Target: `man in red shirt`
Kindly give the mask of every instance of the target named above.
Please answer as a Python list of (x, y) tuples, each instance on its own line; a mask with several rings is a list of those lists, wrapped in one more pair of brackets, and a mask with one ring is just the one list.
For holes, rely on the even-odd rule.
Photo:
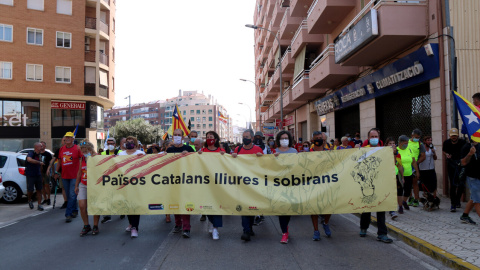
[(66, 217), (66, 222), (69, 223), (78, 215), (77, 200), (77, 196), (75, 192), (75, 186), (77, 174), (81, 165), (81, 158), (83, 155), (79, 147), (73, 143), (74, 141), (74, 134), (71, 132), (67, 132), (64, 137), (65, 141), (65, 145), (60, 148), (59, 155), (59, 163), (57, 167), (60, 171), (66, 195), (68, 202), (65, 215)]
[[(236, 158), (240, 154), (256, 154), (258, 158), (263, 155), (263, 151), (260, 147), (253, 144), (253, 140), (254, 134), (253, 130), (248, 129), (243, 132), (243, 144), (237, 147), (233, 153), (232, 152), (232, 157)], [(255, 235), (252, 229), (253, 224), (255, 216), (242, 216), (242, 220), (243, 232), (241, 239), (245, 241), (250, 241), (250, 237)]]

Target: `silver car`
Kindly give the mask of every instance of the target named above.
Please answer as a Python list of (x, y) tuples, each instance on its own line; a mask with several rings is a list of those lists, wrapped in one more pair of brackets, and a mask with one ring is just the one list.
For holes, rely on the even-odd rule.
[(22, 196), (27, 194), (27, 188), (25, 172), (26, 155), (14, 152), (0, 151), (0, 174), (5, 191), (4, 189), (2, 198), (5, 203), (14, 203), (19, 201), (22, 197)]

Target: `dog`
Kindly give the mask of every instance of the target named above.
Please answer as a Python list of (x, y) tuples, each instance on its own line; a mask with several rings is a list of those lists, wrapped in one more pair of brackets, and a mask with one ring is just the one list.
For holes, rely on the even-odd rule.
[(435, 209), (439, 209), (440, 201), (440, 199), (436, 196), (429, 192), (424, 192), (423, 196), (425, 197), (421, 198), (420, 197), (420, 201), (423, 205), (423, 209), (427, 211), (431, 211)]

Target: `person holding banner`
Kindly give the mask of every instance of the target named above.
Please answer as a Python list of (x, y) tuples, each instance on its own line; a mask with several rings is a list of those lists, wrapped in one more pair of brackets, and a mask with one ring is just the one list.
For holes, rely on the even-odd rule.
[[(397, 199), (398, 207), (402, 206), (403, 198), (403, 167), (401, 163), (401, 160), (398, 154), (395, 141), (393, 137), (388, 137), (390, 138), (387, 138), (385, 143), (387, 147), (392, 147), (393, 151), (395, 166), (396, 175), (397, 195)], [(394, 212), (396, 211), (390, 211), (390, 213), (392, 220), (394, 220), (399, 216)], [(399, 214), (403, 214), (403, 209), (402, 212)]]
[[(327, 139), (326, 134), (322, 134), (322, 132), (320, 131), (315, 131), (312, 135), (312, 146), (313, 146), (310, 150), (311, 152), (316, 151), (326, 151), (330, 149), (329, 143), (328, 145), (325, 140)], [(312, 222), (314, 229), (313, 240), (315, 241), (319, 241), (320, 239), (320, 233), (318, 229), (318, 221), (319, 215), (311, 215)], [(329, 227), (329, 221), (331, 217), (331, 214), (327, 214), (322, 216), (323, 217), (323, 221), (322, 225), (325, 233), (327, 237), (331, 237), (331, 231)]]
[(87, 159), (92, 156), (96, 155), (93, 144), (86, 139), (80, 143), (80, 148), (83, 155), (82, 160), (82, 164), (78, 171), (77, 177), (75, 185), (75, 194), (77, 194), (77, 198), (79, 203), (80, 213), (84, 225), (82, 230), (79, 236), (86, 236), (91, 230), (93, 236), (99, 233), (98, 225), (100, 217), (99, 215), (94, 215), (93, 220), (94, 220), (93, 229), (90, 227), (87, 209)]
[[(279, 145), (274, 155), (277, 157), (279, 154), (298, 153), (298, 152), (293, 146), (293, 137), (289, 131), (283, 130), (277, 133), (276, 140), (276, 144)], [(283, 244), (287, 244), (289, 235), (288, 226), (291, 216), (284, 215), (282, 216), (278, 216), (280, 225), (282, 232), (282, 237), (280, 242)]]
[[(185, 154), (189, 152), (195, 152), (192, 146), (183, 144), (182, 139), (184, 135), (184, 131), (181, 129), (175, 129), (173, 132), (173, 146), (169, 147), (166, 151), (168, 153), (180, 153)], [(175, 222), (174, 233), (178, 233), (183, 229), (183, 238), (190, 238), (190, 228), (191, 230), (190, 221), (190, 215), (185, 215), (175, 214)]]
[[(121, 152), (118, 154), (119, 156), (128, 155), (136, 155), (140, 157), (144, 156), (146, 152), (139, 150), (139, 146), (138, 141), (135, 137), (129, 135), (126, 139), (125, 146), (126, 150)], [(131, 238), (135, 238), (138, 237), (139, 223), (140, 219), (140, 215), (127, 215), (127, 217), (129, 221), (129, 225), (126, 229), (125, 231), (131, 233)]]
[[(232, 155), (233, 159), (234, 158), (241, 154), (256, 154), (258, 157), (263, 156), (263, 149), (258, 146), (253, 144), (254, 133), (252, 129), (248, 129), (243, 132), (243, 144), (237, 147)], [(253, 226), (255, 216), (242, 216), (242, 221), (243, 233), (240, 240), (250, 241), (250, 237), (255, 235), (252, 228)]]
[[(206, 140), (202, 149), (198, 149), (197, 154), (201, 154), (204, 152), (212, 152), (219, 153), (224, 156), (225, 151), (220, 145), (220, 138), (218, 134), (214, 131), (208, 131), (206, 134)], [(223, 226), (223, 219), (221, 215), (207, 215), (209, 222), (210, 220), (209, 227), (209, 231), (212, 235), (212, 240), (219, 240), (219, 235), (218, 228)], [(195, 142), (199, 141), (202, 139), (197, 138)]]

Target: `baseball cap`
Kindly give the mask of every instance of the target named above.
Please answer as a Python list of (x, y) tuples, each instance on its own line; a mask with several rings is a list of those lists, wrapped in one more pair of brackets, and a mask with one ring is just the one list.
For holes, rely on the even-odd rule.
[(454, 135), (458, 136), (459, 134), (459, 132), (457, 128), (452, 128), (451, 130), (450, 128), (449, 135), (449, 136), (453, 136)]
[(261, 131), (257, 131), (254, 136), (259, 136), (264, 137), (263, 133)]
[(72, 132), (68, 132), (63, 136), (66, 137), (74, 137), (74, 133)]
[(107, 139), (107, 143), (109, 141), (113, 141), (115, 144), (116, 142), (115, 138), (111, 137)]

